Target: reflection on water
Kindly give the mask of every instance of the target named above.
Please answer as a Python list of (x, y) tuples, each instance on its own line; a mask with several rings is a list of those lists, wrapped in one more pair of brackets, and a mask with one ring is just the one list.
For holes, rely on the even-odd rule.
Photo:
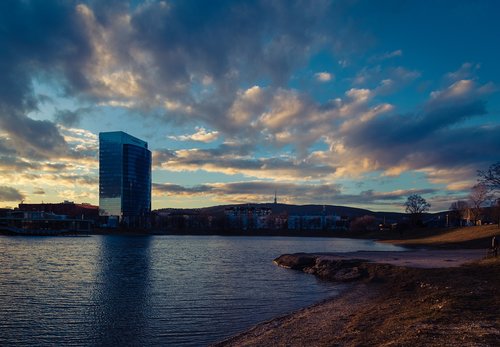
[(149, 246), (151, 238), (146, 236), (108, 236), (100, 239), (100, 251), (96, 262), (97, 268), (95, 287), (92, 293), (95, 303), (92, 321), (95, 343), (102, 345), (147, 345), (147, 340), (145, 335), (150, 304), (149, 267), (150, 269)]
[(284, 314), (336, 294), (340, 287), (303, 273), (279, 268), (272, 264), (272, 259), (283, 253), (399, 249), (389, 245), (380, 245), (364, 240), (267, 237), (171, 236), (94, 236), (86, 237), (0, 237), (0, 346), (87, 345), (149, 345), (202, 346), (229, 336), (264, 320)]

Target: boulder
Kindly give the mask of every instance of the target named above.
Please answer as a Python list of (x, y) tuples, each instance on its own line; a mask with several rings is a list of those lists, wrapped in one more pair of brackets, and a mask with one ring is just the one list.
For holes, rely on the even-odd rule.
[(281, 267), (302, 271), (328, 280), (340, 282), (348, 282), (360, 279), (366, 276), (368, 272), (364, 268), (366, 261), (362, 259), (337, 259), (327, 258), (312, 254), (299, 253), (295, 254), (285, 254), (275, 259), (274, 263)]
[(281, 267), (293, 269), (298, 270), (303, 270), (309, 267), (314, 266), (316, 260), (315, 256), (303, 253), (299, 253), (295, 254), (285, 254), (280, 256), (272, 261), (276, 264)]

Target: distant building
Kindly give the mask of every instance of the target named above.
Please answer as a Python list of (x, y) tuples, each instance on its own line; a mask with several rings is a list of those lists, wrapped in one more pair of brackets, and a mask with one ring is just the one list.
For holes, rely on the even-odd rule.
[(179, 209), (167, 208), (153, 211), (153, 221), (155, 229), (174, 231), (192, 231), (207, 230), (211, 228), (211, 223), (212, 217), (203, 213), (197, 209)]
[(226, 208), (224, 212), (228, 221), (230, 227), (232, 228), (244, 230), (267, 229), (269, 228), (270, 216), (272, 213), (272, 209), (264, 207), (242, 206), (236, 206), (232, 207)]
[[(4, 216), (0, 217), (0, 233), (4, 234), (25, 235), (56, 235), (70, 233), (90, 232), (94, 221), (82, 218), (70, 218), (66, 215), (61, 215), (50, 212), (35, 210), (20, 210), (16, 209), (9, 212)], [(28, 205), (36, 205), (34, 204), (25, 204)]]
[(149, 227), (150, 223), (149, 218), (151, 210), (151, 153), (148, 149), (148, 143), (121, 131), (99, 133), (99, 215), (108, 217), (108, 226), (122, 225), (128, 227)]
[(327, 215), (324, 210), (323, 213), (319, 214), (303, 215), (292, 215), (288, 216), (288, 230), (336, 230), (345, 229), (345, 223), (340, 216), (334, 215)]
[(76, 204), (70, 201), (65, 201), (61, 203), (36, 203), (32, 204), (22, 203), (18, 205), (18, 210), (28, 212), (44, 212), (59, 215), (63, 215), (67, 216), (72, 219), (81, 219), (90, 220), (94, 222), (97, 222), (99, 218), (99, 208), (100, 207), (84, 203), (82, 204)]
[(12, 213), (12, 209), (8, 208), (0, 208), (0, 218), (3, 217), (5, 217), (10, 214), (11, 211)]

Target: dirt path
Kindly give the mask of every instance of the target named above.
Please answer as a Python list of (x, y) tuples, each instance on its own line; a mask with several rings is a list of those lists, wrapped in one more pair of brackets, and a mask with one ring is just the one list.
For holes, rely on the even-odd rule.
[(343, 253), (338, 253), (318, 254), (324, 259), (363, 259), (372, 262), (389, 264), (399, 266), (418, 268), (441, 268), (456, 267), (464, 264), (482, 259), (487, 254), (486, 250), (478, 249), (457, 250), (416, 250), (401, 252), (376, 252), (366, 251)]

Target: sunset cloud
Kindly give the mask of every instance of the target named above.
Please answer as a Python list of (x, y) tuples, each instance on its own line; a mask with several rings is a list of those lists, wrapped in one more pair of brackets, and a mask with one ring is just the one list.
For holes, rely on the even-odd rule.
[(285, 157), (263, 158), (253, 158), (237, 147), (229, 146), (223, 146), (215, 149), (204, 150), (200, 149), (184, 150), (177, 151), (173, 153), (167, 151), (165, 155), (161, 152), (154, 152), (155, 163), (164, 169), (180, 172), (185, 171), (196, 171), (201, 169), (210, 172), (214, 172), (223, 173), (228, 175), (243, 174), (250, 177), (266, 178), (286, 180), (293, 180), (298, 178), (305, 179), (318, 179), (325, 178), (335, 172), (335, 167), (328, 165), (317, 164), (311, 163), (306, 160), (300, 161)]
[(322, 82), (327, 82), (331, 81), (334, 77), (334, 75), (328, 72), (319, 72), (314, 75), (317, 81)]
[(186, 187), (169, 183), (152, 185), (155, 196), (181, 195), (186, 197), (203, 196), (211, 196), (213, 199), (222, 201), (229, 199), (235, 203), (253, 202), (262, 201), (271, 202), (275, 191), (277, 192), (281, 202), (296, 204), (369, 204), (375, 203), (385, 205), (402, 205), (408, 195), (415, 194), (421, 194), (423, 195), (435, 193), (437, 190), (429, 189), (422, 189), (400, 190), (384, 192), (376, 192), (372, 190), (363, 191), (358, 194), (346, 194), (342, 192), (342, 186), (333, 184), (308, 184), (286, 183), (277, 183), (261, 181), (246, 181), (248, 182), (215, 183)]
[(0, 186), (0, 201), (4, 202), (10, 202), (15, 201), (17, 202), (24, 199), (25, 197), (23, 194), (16, 189), (11, 187), (4, 186)]
[[(403, 195), (418, 191), (444, 206), (447, 198), (459, 197), (476, 178), (476, 171), (498, 160), (500, 127), (498, 89), (500, 78), (495, 63), (499, 54), (484, 42), (495, 42), (499, 34), (487, 26), (499, 9), (495, 2), (483, 4), (484, 9), (470, 16), (470, 4), (438, 4), (431, 9), (420, 3), (389, 5), (374, 5), (369, 2), (336, 1), (304, 2), (235, 1), (205, 2), (191, 1), (85, 2), (45, 1), (0, 2), (1, 41), (0, 70), (0, 181), (3, 197), (58, 201), (64, 196), (98, 203), (98, 133), (104, 131), (122, 130), (147, 141), (153, 153), (153, 175), (157, 193), (176, 200), (203, 192), (211, 196), (203, 203), (268, 199), (268, 188), (282, 185), (286, 201), (313, 202), (315, 195), (331, 203), (363, 204), (394, 209)], [(432, 25), (433, 35), (424, 30), (412, 30), (423, 22), (440, 23), (447, 17), (447, 26)], [(159, 199), (157, 208), (171, 202)], [(462, 52), (474, 52), (474, 61)], [(388, 36), (386, 27), (399, 34)]]
[(215, 141), (218, 137), (220, 132), (216, 131), (206, 131), (206, 129), (202, 127), (197, 127), (196, 132), (196, 133), (188, 135), (173, 136), (169, 136), (169, 138), (180, 141), (194, 141), (208, 143)]

